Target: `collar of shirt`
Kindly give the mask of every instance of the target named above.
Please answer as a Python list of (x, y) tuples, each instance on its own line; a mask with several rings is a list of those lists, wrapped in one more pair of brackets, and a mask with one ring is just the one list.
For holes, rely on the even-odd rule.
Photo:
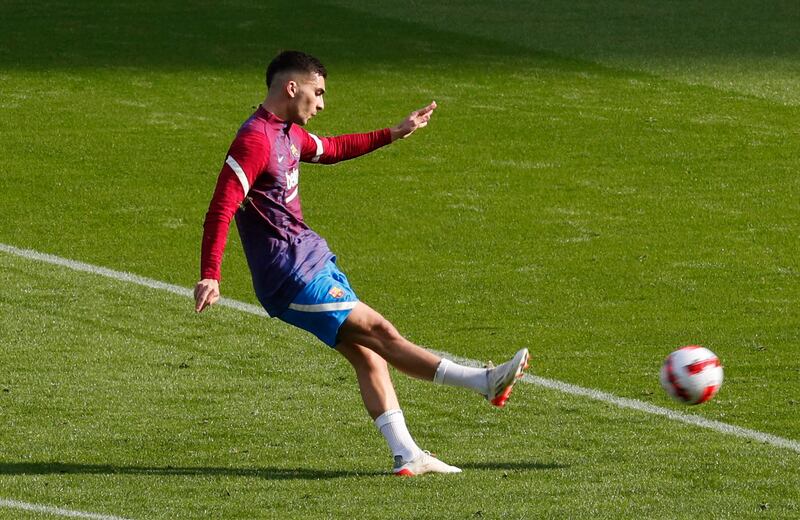
[(263, 105), (259, 105), (259, 106), (256, 112), (257, 116), (260, 117), (268, 122), (277, 126), (283, 126), (283, 131), (288, 134), (290, 130), (293, 123), (285, 121), (276, 115), (266, 110)]

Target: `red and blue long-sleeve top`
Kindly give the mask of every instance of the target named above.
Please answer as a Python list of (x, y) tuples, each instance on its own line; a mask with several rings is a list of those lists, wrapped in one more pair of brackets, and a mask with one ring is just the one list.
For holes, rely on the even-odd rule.
[(299, 126), (281, 119), (261, 107), (242, 125), (228, 151), (205, 219), (201, 253), (201, 279), (220, 279), (222, 258), (231, 219), (235, 215), (237, 226), (259, 300), (271, 316), (280, 315), (296, 295), (333, 256), (325, 240), (312, 230), (304, 220), (301, 206), (299, 162), (331, 164), (363, 155), (392, 142), (389, 128), (371, 132), (330, 137), (318, 137)]

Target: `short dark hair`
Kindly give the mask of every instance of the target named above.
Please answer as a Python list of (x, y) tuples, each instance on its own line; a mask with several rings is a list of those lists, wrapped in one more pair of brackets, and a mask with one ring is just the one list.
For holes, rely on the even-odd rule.
[(327, 72), (323, 64), (315, 57), (300, 51), (290, 50), (286, 50), (278, 54), (269, 64), (266, 71), (266, 84), (269, 89), (275, 76), (279, 73), (288, 71), (295, 72), (303, 72), (311, 74), (316, 73), (325, 79), (327, 76)]

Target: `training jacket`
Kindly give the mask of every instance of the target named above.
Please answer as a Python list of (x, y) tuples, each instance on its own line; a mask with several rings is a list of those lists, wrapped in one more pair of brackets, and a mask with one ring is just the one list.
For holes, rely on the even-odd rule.
[(389, 128), (371, 132), (330, 137), (318, 137), (299, 126), (283, 120), (259, 106), (258, 110), (242, 125), (229, 149), (205, 218), (201, 254), (201, 279), (220, 279), (222, 258), (231, 219), (234, 214), (258, 299), (270, 316), (279, 316), (302, 289), (326, 263), (334, 257), (325, 240), (310, 228), (304, 220), (301, 207), (299, 162), (330, 164), (357, 157), (392, 142)]

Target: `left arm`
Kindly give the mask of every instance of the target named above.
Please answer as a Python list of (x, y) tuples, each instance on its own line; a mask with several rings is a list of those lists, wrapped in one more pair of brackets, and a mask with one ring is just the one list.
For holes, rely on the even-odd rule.
[(341, 135), (333, 137), (319, 137), (304, 130), (301, 157), (301, 161), (316, 163), (331, 164), (350, 159), (363, 155), (392, 142), (390, 130), (389, 128), (366, 133)]
[(406, 138), (418, 129), (427, 126), (433, 111), (437, 106), (435, 101), (425, 107), (413, 112), (397, 125), (393, 127), (366, 133), (341, 135), (333, 137), (319, 137), (304, 130), (301, 157), (301, 161), (330, 164), (354, 158), (363, 155), (397, 140)]

